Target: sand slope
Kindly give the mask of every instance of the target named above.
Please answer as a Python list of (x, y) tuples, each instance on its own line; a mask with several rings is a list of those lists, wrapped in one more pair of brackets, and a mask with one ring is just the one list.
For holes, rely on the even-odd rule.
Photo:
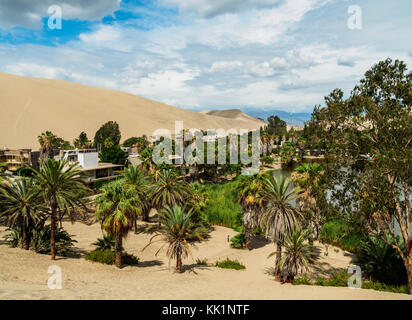
[[(141, 262), (138, 266), (129, 266), (119, 270), (114, 267), (89, 262), (82, 258), (60, 258), (52, 263), (50, 256), (37, 254), (31, 251), (0, 245), (0, 299), (198, 299), (202, 300), (215, 299), (412, 299), (411, 295), (382, 292), (370, 290), (357, 290), (346, 288), (283, 285), (274, 281), (273, 272), (274, 259), (267, 259), (268, 254), (274, 250), (274, 245), (261, 240), (254, 243), (255, 248), (250, 251), (231, 249), (226, 241), (227, 235), (234, 236), (237, 232), (223, 227), (216, 227), (209, 241), (202, 243), (192, 250), (194, 260), (206, 258), (210, 263), (228, 258), (239, 259), (248, 269), (239, 271), (197, 266), (191, 258), (184, 259), (184, 273), (176, 274), (173, 267), (169, 270), (164, 250), (157, 256), (154, 255), (160, 245), (155, 245), (142, 252), (143, 247), (147, 244), (151, 236), (143, 233), (137, 235), (130, 233), (124, 245), (127, 251), (138, 256)], [(71, 234), (76, 235), (76, 247), (83, 251), (93, 250), (92, 244), (101, 234), (100, 226), (96, 223), (90, 226), (77, 222), (74, 224), (64, 223), (64, 228)], [(347, 268), (351, 258), (340, 250), (336, 252), (330, 247), (328, 257), (323, 256), (319, 264), (320, 272), (328, 272), (336, 268)], [(62, 290), (49, 290), (46, 284), (50, 275), (47, 271), (50, 265), (59, 265), (62, 270)], [(5, 227), (0, 227), (0, 238), (5, 234)]]
[(46, 130), (50, 130), (67, 140), (71, 141), (84, 130), (92, 140), (98, 128), (107, 121), (113, 120), (119, 123), (123, 140), (133, 136), (144, 134), (150, 135), (156, 130), (162, 128), (173, 130), (175, 120), (184, 121), (184, 128), (213, 129), (257, 129), (264, 123), (257, 119), (246, 116), (238, 118), (233, 118), (216, 115), (211, 115), (194, 112), (174, 107), (141, 97), (118, 91), (96, 88), (65, 81), (41, 79), (17, 76), (0, 73), (0, 148), (6, 147), (13, 148), (31, 148), (38, 149), (37, 135)]

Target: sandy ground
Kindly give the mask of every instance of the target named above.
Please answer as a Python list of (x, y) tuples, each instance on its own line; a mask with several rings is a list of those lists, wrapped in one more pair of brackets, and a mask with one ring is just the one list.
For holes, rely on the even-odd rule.
[[(311, 286), (295, 286), (275, 282), (273, 276), (273, 259), (267, 259), (268, 254), (274, 250), (274, 245), (261, 239), (255, 242), (255, 248), (250, 251), (231, 249), (226, 240), (227, 235), (234, 236), (235, 231), (222, 227), (215, 227), (210, 240), (199, 245), (193, 251), (193, 258), (207, 259), (210, 264), (226, 258), (237, 259), (246, 265), (246, 270), (239, 271), (197, 266), (191, 258), (184, 260), (185, 269), (183, 274), (174, 273), (173, 262), (170, 270), (164, 251), (155, 256), (158, 245), (153, 246), (142, 252), (142, 248), (147, 244), (151, 236), (143, 233), (137, 235), (130, 233), (125, 244), (125, 249), (139, 257), (141, 262), (138, 266), (129, 266), (119, 270), (115, 267), (88, 262), (83, 258), (60, 258), (52, 263), (49, 256), (0, 245), (0, 299), (252, 299), (412, 299), (409, 295), (387, 293), (370, 290)], [(78, 242), (75, 246), (81, 251), (93, 250), (91, 243), (102, 235), (99, 224), (88, 225), (78, 222), (74, 224), (68, 222), (63, 225), (75, 238)], [(330, 246), (328, 258), (323, 255), (315, 273), (326, 274), (335, 268), (346, 268), (350, 262), (350, 255)], [(62, 271), (62, 290), (48, 290), (47, 282), (50, 275), (47, 268), (52, 265), (60, 266)], [(0, 238), (4, 236), (5, 228), (1, 227)]]
[(159, 129), (168, 129), (175, 134), (175, 121), (183, 121), (184, 129), (236, 129), (239, 133), (239, 129), (258, 129), (266, 124), (262, 121), (249, 116), (238, 110), (228, 110), (224, 113), (209, 114), (194, 112), (171, 106), (123, 92), (97, 88), (66, 81), (30, 78), (0, 73), (0, 110), (2, 115), (0, 119), (0, 148), (29, 148), (38, 149), (39, 145), (37, 139), (38, 135), (47, 130), (51, 131), (66, 140), (71, 141), (84, 131), (91, 140), (101, 125), (108, 121), (117, 121), (120, 127), (123, 141), (128, 138), (145, 134), (149, 136)]

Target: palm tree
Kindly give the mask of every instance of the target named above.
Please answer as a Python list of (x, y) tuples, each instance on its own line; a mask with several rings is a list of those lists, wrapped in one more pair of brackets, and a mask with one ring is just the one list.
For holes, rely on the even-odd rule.
[(266, 232), (266, 236), (272, 239), (276, 244), (277, 248), (275, 270), (275, 280), (280, 281), (280, 266), (282, 247), (282, 242), (286, 233), (290, 232), (298, 225), (301, 215), (289, 202), (296, 197), (297, 189), (293, 189), (289, 191), (291, 182), (282, 175), (279, 180), (272, 175), (269, 176), (264, 178), (264, 184), (262, 194), (262, 198), (267, 204), (262, 216), (261, 225)]
[[(280, 264), (280, 269), (287, 271), (290, 278), (293, 282), (295, 276), (300, 272), (304, 272), (308, 270), (310, 265), (314, 263), (319, 257), (320, 249), (306, 242), (309, 236), (309, 232), (307, 229), (303, 230), (299, 230), (296, 226), (292, 232), (288, 233), (285, 238), (282, 244), (285, 250), (282, 258)], [(277, 252), (273, 252), (267, 257), (269, 258), (279, 253)]]
[(76, 168), (77, 164), (69, 165), (66, 160), (59, 160), (49, 159), (41, 164), (39, 171), (33, 169), (35, 176), (34, 178), (40, 187), (44, 202), (48, 206), (51, 223), (51, 233), (50, 237), (51, 251), (51, 259), (55, 261), (56, 251), (55, 242), (56, 224), (58, 217), (58, 213), (67, 214), (71, 214), (72, 209), (80, 206), (85, 207), (85, 199), (79, 196), (83, 194), (88, 190), (85, 184), (85, 177), (84, 173)]
[[(144, 173), (142, 169), (137, 166), (129, 166), (122, 175), (123, 180), (127, 185), (131, 185), (134, 188), (136, 196), (139, 198), (141, 205), (141, 212), (143, 221), (149, 221), (149, 214), (152, 207), (151, 200), (151, 184), (147, 177)], [(137, 218), (135, 221), (135, 233), (137, 228), (136, 224), (137, 222)]]
[(115, 263), (116, 267), (121, 268), (122, 264), (122, 244), (123, 238), (125, 238), (133, 224), (134, 219), (136, 218), (135, 214), (140, 211), (139, 200), (136, 196), (134, 188), (125, 185), (123, 181), (114, 181), (102, 187), (102, 193), (96, 200), (98, 207), (96, 214), (96, 220), (100, 221), (104, 230), (112, 237), (115, 239), (115, 245), (116, 259)]
[(32, 179), (22, 178), (13, 183), (3, 184), (0, 189), (0, 193), (3, 211), (0, 215), (6, 218), (6, 224), (10, 227), (18, 227), (22, 233), (22, 248), (28, 250), (30, 245), (30, 237), (32, 229), (40, 222), (43, 220), (44, 216), (43, 214), (44, 208), (41, 203), (40, 190), (34, 183)]
[[(159, 233), (152, 237), (148, 245), (143, 250), (155, 242), (163, 242), (169, 245), (167, 251), (167, 256), (169, 260), (169, 267), (171, 259), (176, 259), (176, 272), (181, 274), (182, 268), (182, 258), (187, 257), (191, 253), (188, 241), (190, 234), (190, 230), (193, 230), (190, 222), (192, 211), (185, 213), (185, 207), (182, 208), (176, 205), (172, 208), (166, 206), (164, 210), (159, 215), (159, 221), (161, 225)], [(164, 246), (163, 246), (156, 252), (156, 256), (159, 253)], [(161, 239), (154, 241), (153, 240), (160, 235)]]
[(296, 200), (297, 205), (300, 211), (306, 213), (308, 216), (309, 228), (313, 235), (310, 239), (311, 243), (314, 240), (318, 239), (320, 231), (320, 212), (317, 201), (316, 196), (319, 186), (319, 180), (323, 174), (323, 170), (322, 166), (316, 163), (310, 164), (304, 163), (295, 169), (291, 177), (293, 182), (297, 184), (301, 189)]
[(40, 152), (40, 158), (44, 161), (48, 159), (53, 157), (53, 150), (55, 146), (55, 142), (57, 138), (58, 137), (51, 132), (49, 131), (45, 131), (47, 132), (43, 132), (39, 137), (38, 135), (38, 141), (41, 147)]
[(238, 201), (242, 206), (242, 218), (244, 227), (244, 231), (246, 236), (246, 249), (250, 249), (250, 243), (251, 235), (254, 229), (258, 226), (259, 218), (262, 212), (264, 206), (264, 202), (262, 197), (263, 185), (263, 175), (259, 174), (255, 176), (241, 176), (237, 186), (236, 190), (239, 195)]
[(167, 206), (172, 207), (176, 205), (183, 206), (186, 200), (191, 198), (191, 189), (189, 185), (184, 181), (183, 177), (179, 177), (176, 173), (169, 169), (170, 170), (163, 170), (158, 173), (156, 180), (151, 188), (152, 196), (152, 203), (154, 207), (158, 210), (162, 210)]

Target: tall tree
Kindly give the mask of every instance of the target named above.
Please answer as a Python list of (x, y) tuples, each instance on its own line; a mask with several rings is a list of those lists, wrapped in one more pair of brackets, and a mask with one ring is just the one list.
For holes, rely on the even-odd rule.
[[(412, 261), (411, 204), (412, 132), (412, 72), (408, 72), (406, 64), (398, 60), (387, 59), (378, 63), (365, 73), (365, 76), (355, 88), (348, 99), (343, 99), (343, 91), (336, 89), (326, 99), (326, 107), (317, 109), (312, 122), (320, 136), (325, 142), (327, 150), (326, 159), (328, 164), (325, 176), (329, 178), (331, 185), (342, 184), (341, 188), (333, 192), (334, 200), (339, 203), (343, 211), (350, 215), (362, 217), (369, 232), (378, 236), (385, 242), (389, 234), (395, 241), (388, 244), (397, 250), (403, 261), (408, 274), (409, 288), (412, 289)], [(397, 233), (401, 236), (398, 242)]]
[(106, 139), (110, 139), (113, 143), (113, 144), (117, 146), (120, 144), (121, 136), (121, 135), (118, 123), (114, 121), (110, 121), (102, 125), (96, 133), (94, 139), (94, 144), (96, 148), (101, 147), (103, 147), (106, 140)]
[(66, 160), (57, 160), (49, 159), (41, 164), (39, 171), (34, 170), (35, 174), (34, 178), (40, 187), (44, 202), (49, 208), (48, 214), (50, 215), (51, 225), (51, 234), (50, 238), (51, 250), (51, 259), (55, 261), (56, 252), (55, 239), (56, 225), (58, 217), (58, 213), (66, 213), (70, 215), (73, 209), (80, 206), (85, 208), (85, 202), (84, 198), (80, 197), (87, 189), (85, 182), (85, 177), (84, 173), (76, 168), (77, 164), (69, 165)]
[(290, 201), (296, 198), (297, 190), (292, 188), (290, 181), (283, 176), (281, 176), (279, 180), (272, 175), (264, 178), (264, 188), (262, 194), (262, 198), (267, 204), (266, 209), (263, 213), (261, 221), (261, 224), (266, 233), (266, 236), (272, 239), (276, 244), (277, 248), (276, 252), (275, 273), (275, 280), (280, 281), (280, 267), (282, 251), (282, 244), (285, 234), (290, 233), (299, 225), (299, 221), (301, 218), (301, 213), (290, 204)]
[(152, 201), (153, 205), (156, 209), (161, 210), (167, 206), (172, 207), (176, 205), (180, 206), (184, 205), (185, 201), (191, 198), (191, 189), (188, 183), (185, 182), (183, 178), (178, 176), (174, 171), (170, 170), (162, 170), (158, 175), (152, 187)]
[(101, 222), (103, 229), (111, 236), (115, 239), (115, 248), (116, 258), (115, 263), (116, 267), (121, 268), (122, 264), (123, 238), (126, 237), (136, 218), (136, 212), (140, 212), (140, 203), (138, 197), (136, 197), (135, 190), (121, 181), (114, 181), (102, 187), (102, 193), (96, 200), (98, 207), (96, 214), (96, 219)]
[(319, 201), (324, 200), (324, 189), (323, 191), (321, 180), (324, 174), (323, 167), (316, 163), (311, 164), (305, 163), (295, 169), (291, 176), (293, 182), (301, 188), (296, 199), (296, 203), (300, 211), (304, 214), (306, 218), (305, 220), (306, 226), (309, 230), (309, 239), (311, 242), (318, 239), (321, 225), (321, 212), (319, 204)]
[(271, 135), (282, 135), (286, 134), (287, 127), (286, 122), (282, 120), (277, 116), (271, 116), (267, 119), (268, 123), (266, 131)]
[[(193, 230), (191, 223), (191, 210), (186, 213), (184, 209), (176, 205), (172, 208), (166, 206), (164, 210), (159, 213), (159, 220), (161, 227), (159, 233), (152, 237), (148, 245), (144, 249), (153, 243), (158, 242), (164, 242), (169, 245), (167, 251), (167, 256), (169, 259), (169, 264), (171, 259), (176, 259), (176, 273), (182, 273), (182, 258), (187, 257), (191, 253), (188, 240), (190, 236), (190, 230)], [(159, 236), (161, 237), (158, 241), (152, 241)], [(156, 252), (156, 256), (160, 251), (162, 247)]]
[[(139, 199), (143, 221), (149, 221), (149, 214), (152, 207), (151, 183), (148, 178), (144, 173), (142, 169), (136, 166), (128, 166), (122, 175), (123, 180), (126, 184), (131, 186), (134, 190), (135, 194)], [(137, 231), (136, 220), (135, 222), (135, 232)]]
[(262, 197), (263, 185), (263, 175), (258, 174), (254, 176), (241, 176), (236, 188), (236, 190), (239, 196), (238, 201), (242, 206), (242, 219), (244, 227), (244, 231), (246, 236), (246, 248), (250, 250), (250, 241), (252, 233), (258, 226), (259, 219), (263, 211), (264, 207), (264, 202)]
[(75, 148), (82, 149), (87, 149), (92, 148), (93, 144), (88, 138), (86, 133), (83, 131), (82, 131), (79, 136), (78, 138), (74, 139), (73, 144)]

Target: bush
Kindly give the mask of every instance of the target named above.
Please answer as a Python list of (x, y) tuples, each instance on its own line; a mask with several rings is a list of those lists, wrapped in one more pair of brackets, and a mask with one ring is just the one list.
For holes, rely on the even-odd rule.
[(208, 196), (208, 203), (203, 215), (207, 222), (211, 224), (223, 226), (230, 228), (240, 227), (242, 224), (241, 205), (237, 201), (237, 194), (235, 190), (236, 182), (231, 182), (224, 184), (214, 184), (200, 185), (198, 189), (202, 192), (206, 192)]
[[(115, 252), (112, 250), (103, 250), (95, 249), (85, 256), (85, 259), (89, 261), (96, 262), (104, 264), (112, 265), (115, 264), (116, 256)], [(122, 253), (122, 263), (125, 265), (137, 265), (139, 261), (139, 259), (133, 255), (126, 253)]]
[[(382, 240), (372, 237), (371, 236), (368, 240), (361, 243), (360, 247), (354, 255), (354, 263), (360, 266), (364, 275), (373, 279), (374, 280), (391, 285), (404, 285), (408, 283), (406, 270), (402, 260), (398, 252)], [(392, 239), (388, 238), (387, 241), (392, 242)], [(398, 243), (401, 243), (400, 238)]]
[(230, 260), (228, 257), (227, 259), (219, 262), (216, 262), (216, 267), (230, 269), (241, 270), (246, 268), (245, 266), (238, 261), (236, 260)]
[(209, 265), (206, 258), (202, 259), (197, 258), (196, 260), (196, 264), (199, 265), (203, 266), (207, 266)]
[(333, 220), (325, 223), (322, 227), (320, 234), (320, 242), (327, 243), (336, 246), (344, 250), (354, 253), (359, 247), (362, 239), (360, 235), (355, 232), (357, 231), (353, 229), (350, 224), (342, 220)]
[(97, 246), (96, 250), (102, 250), (100, 251), (109, 250), (113, 250), (115, 247), (115, 241), (113, 237), (109, 235), (104, 235), (103, 239), (99, 238), (97, 240), (93, 245)]
[(295, 278), (292, 283), (294, 285), (312, 285), (312, 283), (311, 279), (307, 277), (307, 275), (302, 276), (304, 277), (299, 278)]
[(108, 179), (104, 179), (102, 180), (98, 180), (93, 183), (93, 189), (98, 190), (102, 187), (108, 183), (109, 183), (113, 180)]
[[(50, 234), (51, 232), (50, 225), (45, 226), (33, 230), (30, 236), (30, 245), (31, 249), (38, 253), (45, 254), (50, 254), (51, 249), (50, 242)], [(78, 241), (72, 239), (73, 235), (69, 235), (64, 229), (57, 229), (55, 236), (56, 254), (60, 256), (78, 256), (74, 250), (74, 243)], [(11, 247), (17, 247), (21, 246), (22, 237), (22, 233), (20, 228), (15, 228), (11, 229), (7, 229), (11, 232), (3, 238), (8, 242)]]
[(233, 248), (239, 248), (243, 249), (245, 247), (246, 241), (246, 236), (244, 233), (240, 233), (235, 236), (231, 238), (230, 242), (230, 246)]
[(275, 159), (269, 156), (263, 156), (261, 159), (262, 162), (266, 164), (273, 164), (275, 160), (273, 160)]
[[(345, 287), (347, 286), (347, 282), (350, 276), (345, 270), (340, 270), (342, 271), (335, 272), (330, 279), (318, 278), (313, 280), (309, 279), (306, 275), (300, 278), (296, 278), (292, 283), (294, 285), (311, 285), (324, 286)], [(398, 286), (394, 285), (388, 285), (380, 282), (369, 280), (362, 280), (362, 289), (372, 289), (378, 291), (383, 291), (388, 292), (408, 294), (409, 290), (407, 285), (402, 285)]]

